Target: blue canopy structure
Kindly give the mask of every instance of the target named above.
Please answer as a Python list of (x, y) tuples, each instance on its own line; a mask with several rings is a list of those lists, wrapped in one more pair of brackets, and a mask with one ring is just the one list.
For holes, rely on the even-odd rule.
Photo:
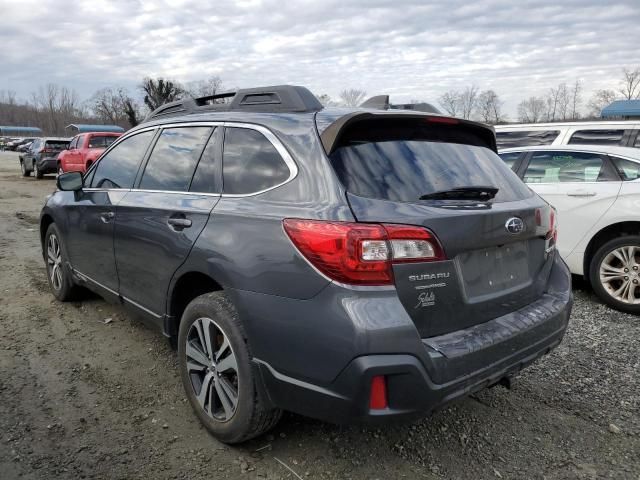
[(121, 133), (125, 131), (122, 127), (115, 125), (103, 125), (81, 124), (71, 124), (64, 128), (72, 131), (73, 134), (83, 133), (90, 132), (106, 132)]
[(613, 102), (602, 110), (601, 114), (601, 118), (620, 118), (618, 117), (627, 118), (640, 118), (640, 100), (618, 100)]
[(0, 136), (10, 136), (23, 137), (42, 136), (42, 130), (36, 127), (16, 126), (0, 126)]

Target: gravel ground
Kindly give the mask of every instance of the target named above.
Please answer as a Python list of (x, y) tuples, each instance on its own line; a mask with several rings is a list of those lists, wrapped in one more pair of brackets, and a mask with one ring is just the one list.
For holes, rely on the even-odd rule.
[(122, 311), (96, 297), (77, 303), (59, 304), (49, 293), (39, 249), (37, 217), (45, 196), (55, 188), (53, 178), (38, 180), (20, 177), (16, 154), (0, 153), (0, 328), (0, 479), (152, 478), (347, 479), (449, 478), (454, 479), (640, 479), (640, 402), (638, 341), (640, 318), (616, 312), (598, 303), (586, 286), (577, 283), (570, 330), (559, 348), (520, 375), (511, 391), (498, 386), (461, 401), (417, 423), (378, 429), (336, 426), (288, 414), (272, 432), (237, 448), (218, 443), (200, 426), (184, 397), (176, 368), (176, 356), (165, 340)]

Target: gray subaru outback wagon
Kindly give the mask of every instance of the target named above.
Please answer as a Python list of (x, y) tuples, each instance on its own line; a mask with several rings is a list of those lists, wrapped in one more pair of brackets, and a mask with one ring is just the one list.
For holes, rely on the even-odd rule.
[(465, 120), (410, 111), (324, 108), (306, 88), (280, 85), (166, 104), (113, 144), (83, 177), (77, 172), (63, 173), (42, 211), (40, 231), (50, 287), (58, 300), (69, 300), (84, 286), (133, 310), (177, 345), (181, 378), (189, 400), (202, 423), (220, 440), (236, 444), (269, 430), (286, 410), (333, 422), (386, 422), (420, 417), (450, 401), (503, 382), (559, 344), (567, 326), (572, 303), (570, 275), (555, 249), (556, 227), (554, 210), (524, 185), (496, 154), (495, 136), (491, 127)]

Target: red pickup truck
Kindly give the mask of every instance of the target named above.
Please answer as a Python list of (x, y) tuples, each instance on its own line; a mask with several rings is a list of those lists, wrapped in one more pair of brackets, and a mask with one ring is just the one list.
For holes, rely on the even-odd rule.
[(84, 133), (76, 135), (72, 140), (67, 150), (62, 151), (58, 156), (57, 165), (59, 174), (72, 171), (79, 171), (84, 173), (106, 148), (110, 146), (122, 133), (93, 132), (93, 133)]

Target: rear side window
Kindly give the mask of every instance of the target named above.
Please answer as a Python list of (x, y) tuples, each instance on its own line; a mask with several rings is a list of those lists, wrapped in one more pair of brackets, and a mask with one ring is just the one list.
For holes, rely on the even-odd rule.
[(504, 161), (507, 166), (513, 170), (515, 165), (517, 161), (520, 157), (521, 156), (521, 152), (510, 152), (506, 153), (501, 153), (499, 154), (500, 158)]
[(636, 162), (629, 160), (610, 156), (611, 159), (618, 172), (624, 181), (628, 181), (635, 180), (640, 178), (640, 162)]
[(560, 132), (559, 130), (540, 130), (536, 131), (496, 131), (496, 140), (498, 148), (501, 149), (512, 148), (526, 146), (531, 146), (550, 145), (558, 136)]
[(198, 160), (211, 131), (211, 127), (181, 127), (177, 128), (164, 129), (153, 149), (140, 183), (139, 188), (153, 190), (178, 191), (187, 191)]
[(403, 125), (398, 122), (365, 122), (344, 134), (341, 144), (329, 157), (336, 173), (347, 190), (362, 197), (407, 202), (419, 201), (421, 196), (460, 187), (489, 186), (499, 188), (494, 201), (498, 202), (513, 201), (531, 196), (531, 192), (492, 150), (481, 146), (482, 141), (467, 131), (461, 131), (458, 137), (459, 128), (431, 127), (416, 123)]
[(634, 143), (634, 147), (636, 147), (640, 148), (640, 131), (636, 130), (637, 135)]
[[(110, 146), (118, 137), (114, 136), (92, 136), (89, 140), (88, 148), (106, 148)], [(77, 145), (82, 146), (82, 142)]]
[(618, 130), (580, 130), (573, 133), (568, 143), (571, 144), (578, 144), (617, 145), (621, 143), (625, 130), (622, 129)]
[(290, 172), (289, 168), (272, 143), (260, 132), (252, 129), (238, 128), (225, 128), (223, 163), (223, 192), (229, 194), (246, 194), (259, 192), (274, 187), (283, 183), (289, 178)]
[(191, 182), (190, 191), (202, 193), (221, 193), (221, 154), (222, 128), (217, 128), (211, 136), (196, 168), (196, 171)]
[(137, 173), (139, 165), (145, 154), (149, 145), (155, 134), (155, 131), (152, 130), (131, 136), (121, 142), (105, 155), (101, 159), (98, 163), (91, 184), (91, 188), (125, 188), (127, 189), (132, 187)]
[(598, 181), (609, 180), (602, 175), (603, 171), (603, 159), (600, 155), (596, 154), (578, 152), (552, 151), (548, 152), (537, 152), (533, 154), (530, 160), (524, 176), (525, 183), (541, 183), (594, 182)]

